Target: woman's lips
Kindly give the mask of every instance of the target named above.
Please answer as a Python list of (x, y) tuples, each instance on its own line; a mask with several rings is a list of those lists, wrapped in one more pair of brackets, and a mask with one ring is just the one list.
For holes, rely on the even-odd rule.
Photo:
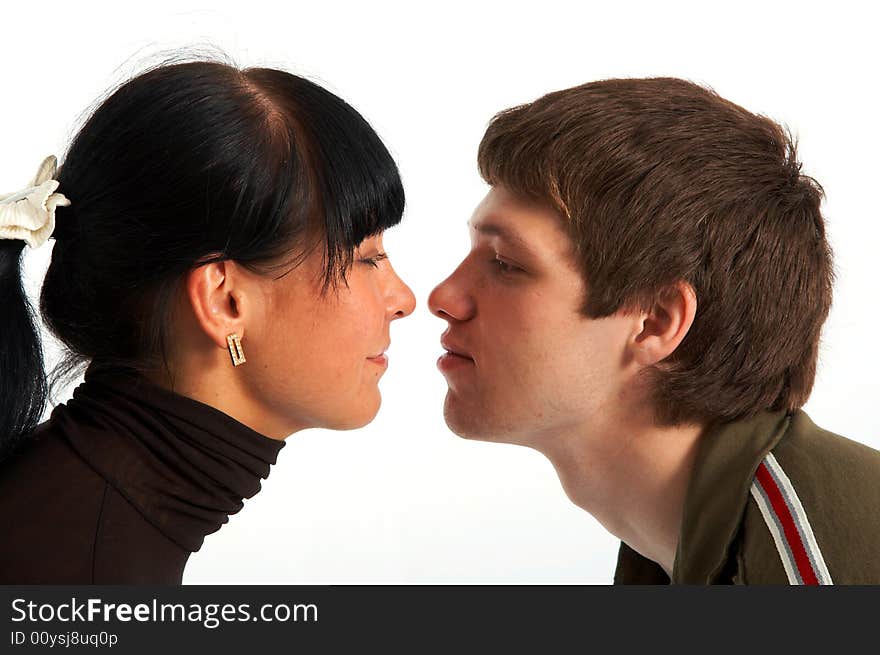
[(390, 346), (390, 342), (386, 342), (385, 346), (375, 355), (366, 357), (367, 360), (384, 368), (388, 366), (388, 358), (386, 352)]

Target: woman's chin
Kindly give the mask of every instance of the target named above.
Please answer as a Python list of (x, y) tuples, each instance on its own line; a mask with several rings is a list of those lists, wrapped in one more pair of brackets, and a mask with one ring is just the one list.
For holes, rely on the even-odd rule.
[(381, 397), (377, 392), (375, 402), (365, 403), (359, 407), (349, 407), (344, 411), (340, 411), (337, 415), (320, 426), (325, 429), (336, 430), (354, 430), (364, 427), (373, 421), (377, 415), (381, 405)]

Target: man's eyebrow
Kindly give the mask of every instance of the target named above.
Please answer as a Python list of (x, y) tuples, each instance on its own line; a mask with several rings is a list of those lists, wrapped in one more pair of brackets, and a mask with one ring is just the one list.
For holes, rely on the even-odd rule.
[(468, 226), (481, 234), (489, 236), (496, 236), (510, 243), (525, 248), (529, 247), (526, 241), (514, 231), (504, 226), (495, 223), (483, 221), (475, 223), (469, 221)]

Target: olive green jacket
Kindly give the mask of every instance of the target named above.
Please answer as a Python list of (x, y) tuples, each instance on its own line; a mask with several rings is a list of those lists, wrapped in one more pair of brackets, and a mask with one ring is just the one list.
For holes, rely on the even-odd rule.
[[(810, 576), (792, 572), (798, 562), (822, 560), (828, 578), (818, 577), (822, 584), (880, 584), (880, 452), (818, 427), (801, 409), (791, 412), (764, 412), (745, 420), (723, 424), (708, 431), (701, 440), (686, 497), (682, 525), (671, 578), (656, 564), (621, 542), (614, 584), (807, 584)], [(772, 453), (773, 480), (784, 479), (788, 492), (773, 496), (772, 492), (759, 491), (752, 480), (768, 481), (766, 470), (755, 478), (768, 453)], [(779, 502), (793, 496), (797, 511), (767, 512), (779, 506), (765, 500), (772, 497)], [(797, 534), (806, 528), (805, 551), (798, 550)], [(801, 553), (800, 561), (792, 554)]]

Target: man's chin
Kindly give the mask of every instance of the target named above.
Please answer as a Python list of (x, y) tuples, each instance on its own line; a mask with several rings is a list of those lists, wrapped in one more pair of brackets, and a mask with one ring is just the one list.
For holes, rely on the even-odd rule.
[(450, 430), (458, 436), (465, 439), (501, 443), (512, 443), (516, 441), (505, 426), (501, 425), (501, 421), (495, 421), (485, 407), (478, 403), (463, 403), (450, 391), (447, 395), (444, 404), (444, 419)]

